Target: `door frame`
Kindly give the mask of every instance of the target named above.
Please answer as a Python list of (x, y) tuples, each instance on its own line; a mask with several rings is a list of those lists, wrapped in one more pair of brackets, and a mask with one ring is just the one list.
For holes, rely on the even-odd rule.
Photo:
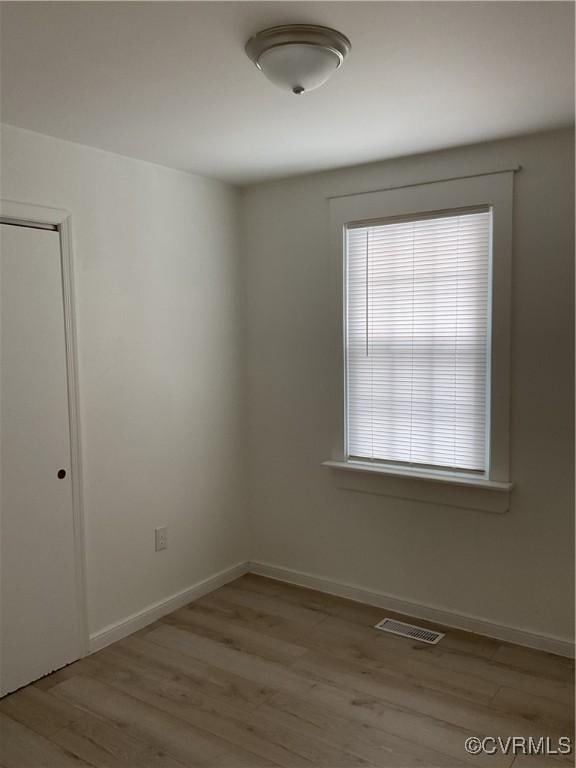
[(47, 225), (55, 227), (59, 234), (61, 259), (65, 332), (66, 370), (68, 390), (68, 401), (70, 440), (71, 482), (72, 497), (76, 608), (79, 643), (78, 658), (88, 655), (88, 630), (87, 607), (85, 527), (84, 510), (84, 493), (82, 465), (80, 405), (78, 375), (78, 350), (76, 320), (76, 305), (73, 262), (72, 213), (67, 210), (0, 198), (0, 222), (5, 221), (26, 226)]

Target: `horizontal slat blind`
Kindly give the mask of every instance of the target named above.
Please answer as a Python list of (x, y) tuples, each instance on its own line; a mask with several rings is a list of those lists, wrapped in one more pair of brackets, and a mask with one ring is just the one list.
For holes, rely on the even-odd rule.
[(346, 345), (347, 373), (347, 453), (351, 457), (479, 471), (486, 469), (487, 384), (489, 345), (489, 282), (491, 230), (491, 213), (487, 210), (347, 228)]

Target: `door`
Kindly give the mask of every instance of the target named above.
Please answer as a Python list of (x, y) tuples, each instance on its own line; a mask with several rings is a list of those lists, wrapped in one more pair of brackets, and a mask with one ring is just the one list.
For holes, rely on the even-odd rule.
[(1, 441), (0, 446), (1, 488), (0, 613), (0, 694), (10, 692), (78, 658), (81, 647), (79, 608), (77, 603), (72, 492), (70, 472), (70, 433), (61, 251), (59, 233), (51, 230), (1, 224), (1, 269), (0, 274), (1, 346), (0, 393)]

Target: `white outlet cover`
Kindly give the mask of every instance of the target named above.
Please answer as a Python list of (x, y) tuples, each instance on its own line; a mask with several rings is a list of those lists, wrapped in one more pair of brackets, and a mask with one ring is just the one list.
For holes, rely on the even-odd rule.
[(160, 527), (155, 529), (155, 550), (159, 551), (163, 550), (167, 548), (167, 527)]

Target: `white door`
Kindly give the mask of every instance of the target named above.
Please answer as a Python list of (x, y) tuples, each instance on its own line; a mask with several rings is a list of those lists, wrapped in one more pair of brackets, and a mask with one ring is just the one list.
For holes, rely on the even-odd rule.
[(0, 657), (0, 693), (4, 694), (28, 683), (78, 658), (81, 652), (76, 585), (73, 514), (70, 472), (70, 441), (61, 253), (59, 235), (56, 231), (1, 224), (0, 308), (1, 312), (1, 446)]

